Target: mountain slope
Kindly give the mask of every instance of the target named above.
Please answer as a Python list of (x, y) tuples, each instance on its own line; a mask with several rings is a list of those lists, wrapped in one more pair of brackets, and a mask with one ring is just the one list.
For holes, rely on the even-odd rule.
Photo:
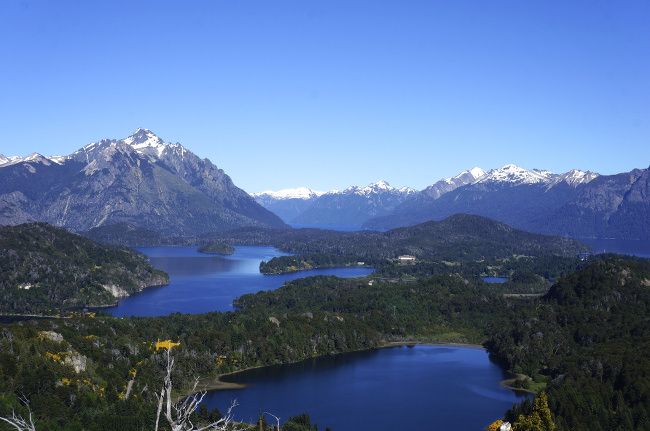
[(369, 221), (364, 227), (378, 229), (386, 229), (420, 223), (424, 221), (442, 219), (456, 213), (476, 214), (499, 220), (521, 229), (542, 233), (580, 237), (631, 239), (650, 239), (650, 174), (648, 169), (639, 169), (616, 175), (600, 176), (592, 172), (573, 170), (563, 174), (553, 174), (546, 171), (528, 171), (509, 164), (501, 169), (491, 171), (474, 183), (459, 188), (436, 199), (422, 200), (403, 204), (391, 215)]
[(168, 283), (167, 275), (152, 268), (144, 256), (129, 250), (103, 246), (64, 230), (40, 223), (0, 227), (0, 272), (3, 276), (0, 280), (0, 313), (41, 313), (89, 306), (110, 305), (119, 298), (139, 291), (148, 286), (160, 285)]
[(286, 223), (289, 223), (307, 209), (320, 196), (325, 193), (319, 192), (306, 187), (300, 187), (293, 189), (286, 189), (275, 191), (267, 191), (251, 194), (260, 205), (277, 215)]
[(119, 223), (131, 223), (166, 233), (183, 234), (197, 234), (246, 226), (282, 227), (283, 223), (279, 218), (259, 205), (245, 192), (235, 186), (227, 175), (206, 159), (201, 159), (179, 144), (167, 144), (149, 130), (139, 128), (133, 135), (121, 140), (105, 140), (85, 146), (69, 156), (53, 161), (42, 156), (23, 159), (0, 167), (0, 224), (14, 224), (29, 221), (42, 221), (80, 231), (85, 231), (95, 227)]
[(416, 191), (408, 188), (394, 188), (384, 181), (380, 181), (364, 187), (353, 186), (341, 191), (334, 191), (326, 193), (316, 198), (298, 215), (291, 220), (291, 224), (305, 226), (331, 227), (349, 229), (359, 228), (367, 219), (389, 213)]
[(545, 224), (538, 224), (534, 226), (538, 231), (552, 232), (577, 237), (650, 239), (650, 169), (635, 169), (630, 172), (606, 176), (600, 176), (578, 190), (577, 195), (570, 201), (550, 214)]
[(421, 191), (416, 197), (426, 199), (436, 199), (447, 193), (465, 185), (470, 184), (483, 177), (486, 173), (481, 168), (475, 167), (471, 169), (464, 171), (453, 177), (443, 179), (428, 187)]

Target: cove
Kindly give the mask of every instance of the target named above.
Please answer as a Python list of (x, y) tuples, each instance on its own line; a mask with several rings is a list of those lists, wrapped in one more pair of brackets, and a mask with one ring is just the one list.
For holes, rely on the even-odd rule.
[(318, 358), (294, 364), (253, 369), (223, 377), (223, 381), (244, 384), (244, 389), (209, 391), (204, 400), (207, 406), (225, 411), (234, 398), (239, 404), (233, 412), (236, 419), (254, 423), (261, 412), (269, 412), (285, 420), (292, 416), (308, 413), (321, 431), (328, 427), (335, 431), (380, 430), (434, 430), (439, 429), (480, 430), (494, 420), (501, 417), (514, 403), (522, 401), (528, 395), (516, 393), (501, 386), (504, 375), (500, 367), (490, 361), (487, 352), (480, 348), (434, 345), (419, 345), (387, 348)]
[(354, 267), (318, 269), (279, 275), (264, 275), (259, 272), (259, 262), (279, 256), (288, 255), (273, 247), (247, 246), (238, 246), (231, 256), (221, 256), (197, 252), (197, 247), (181, 247), (165, 246), (140, 248), (137, 250), (148, 256), (153, 266), (168, 273), (171, 281), (167, 286), (148, 288), (142, 292), (119, 301), (118, 305), (103, 310), (107, 313), (117, 317), (134, 316), (162, 316), (177, 312), (192, 314), (197, 314), (215, 311), (228, 311), (233, 309), (232, 303), (234, 299), (244, 294), (280, 288), (287, 281), (316, 275), (331, 275), (344, 278), (368, 276), (374, 270), (366, 267)]

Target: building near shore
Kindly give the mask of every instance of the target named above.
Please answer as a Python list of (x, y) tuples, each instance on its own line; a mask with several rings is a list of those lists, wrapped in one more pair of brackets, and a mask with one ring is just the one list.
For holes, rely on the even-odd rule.
[(413, 263), (416, 261), (416, 257), (411, 255), (399, 255), (397, 259), (398, 263), (402, 264)]

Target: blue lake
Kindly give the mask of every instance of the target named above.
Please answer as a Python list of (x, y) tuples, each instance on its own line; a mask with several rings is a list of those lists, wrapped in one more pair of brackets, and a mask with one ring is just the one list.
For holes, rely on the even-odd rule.
[(482, 349), (468, 347), (419, 345), (414, 347), (398, 347), (319, 358), (295, 364), (254, 369), (224, 377), (224, 381), (246, 384), (244, 389), (212, 391), (204, 398), (207, 405), (225, 411), (234, 398), (239, 404), (234, 411), (235, 419), (255, 422), (260, 412), (269, 412), (283, 419), (307, 412), (322, 431), (329, 426), (333, 431), (381, 430), (429, 430), (451, 428), (458, 430), (483, 430), (487, 424), (500, 417), (515, 403), (522, 401), (524, 396), (502, 387), (499, 382), (504, 378), (502, 370), (489, 360), (487, 352)]
[(340, 277), (354, 277), (367, 276), (374, 271), (369, 267), (352, 267), (312, 270), (280, 275), (264, 275), (259, 272), (259, 265), (261, 261), (286, 254), (272, 247), (246, 246), (236, 247), (234, 255), (220, 256), (201, 253), (194, 247), (174, 247), (167, 246), (141, 248), (137, 249), (149, 257), (153, 266), (168, 273), (170, 277), (170, 285), (145, 289), (143, 292), (121, 300), (117, 306), (104, 310), (114, 316), (160, 316), (177, 312), (195, 314), (216, 311), (231, 311), (233, 300), (244, 294), (276, 289), (288, 281), (309, 276), (324, 275), (332, 275)]
[(646, 258), (650, 258), (650, 241), (646, 240), (628, 240), (606, 239), (581, 239), (579, 240), (591, 247), (594, 253), (611, 253), (626, 254)]
[(508, 281), (508, 278), (504, 277), (500, 277), (488, 276), (487, 277), (483, 277), (482, 279), (485, 283), (492, 284), (500, 284), (504, 283)]

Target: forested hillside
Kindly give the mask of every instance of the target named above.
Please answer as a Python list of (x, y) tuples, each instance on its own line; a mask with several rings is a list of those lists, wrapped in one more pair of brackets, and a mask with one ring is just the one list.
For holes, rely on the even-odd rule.
[(114, 304), (119, 297), (127, 296), (150, 286), (167, 284), (167, 274), (153, 268), (144, 256), (130, 250), (100, 245), (82, 237), (42, 223), (34, 223), (15, 226), (0, 227), (0, 313), (52, 313), (84, 307)]
[[(246, 229), (219, 234), (219, 240), (234, 244), (274, 245), (284, 251), (290, 252), (312, 262), (336, 265), (360, 261), (377, 263), (387, 259), (393, 259), (401, 255), (412, 255), (419, 259), (430, 260), (442, 259), (463, 261), (510, 258), (514, 256), (575, 256), (588, 248), (575, 240), (529, 233), (514, 229), (502, 223), (478, 216), (458, 214), (439, 222), (428, 222), (411, 227), (395, 229), (387, 232), (342, 232), (313, 229), (275, 230)], [(288, 259), (277, 258), (278, 265), (268, 265), (268, 272), (280, 272)]]
[(650, 346), (650, 261), (610, 256), (598, 260), (556, 283), (541, 300), (503, 314), (508, 320), (491, 325), (486, 346), (496, 359), (515, 372), (535, 376), (535, 380), (549, 383), (548, 392), (552, 410), (556, 413), (559, 430), (650, 430)]

